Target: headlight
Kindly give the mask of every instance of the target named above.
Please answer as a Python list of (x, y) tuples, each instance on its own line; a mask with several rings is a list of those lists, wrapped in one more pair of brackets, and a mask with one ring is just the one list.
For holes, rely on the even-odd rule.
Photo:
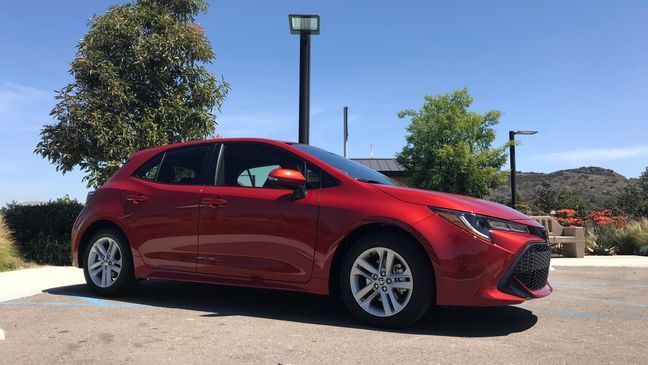
[(530, 233), (527, 225), (512, 222), (474, 214), (466, 212), (443, 209), (430, 207), (435, 213), (467, 232), (478, 237), (491, 242), (490, 230), (499, 230), (526, 233)]

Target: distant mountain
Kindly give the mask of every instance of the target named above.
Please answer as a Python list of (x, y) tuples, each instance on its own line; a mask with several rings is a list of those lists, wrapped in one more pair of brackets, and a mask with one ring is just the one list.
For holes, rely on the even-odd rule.
[[(612, 170), (598, 167), (579, 167), (581, 168), (561, 170), (550, 173), (520, 172), (516, 173), (516, 180), (517, 190), (525, 200), (530, 200), (534, 194), (535, 190), (544, 182), (548, 183), (553, 189), (559, 191), (563, 189), (571, 190), (575, 194), (582, 198), (587, 208), (592, 208), (601, 207), (615, 193), (619, 191), (629, 183), (633, 183), (638, 179), (629, 179), (618, 173)], [(510, 199), (510, 181), (507, 184), (497, 189), (492, 190), (489, 198), (498, 201), (505, 201)]]

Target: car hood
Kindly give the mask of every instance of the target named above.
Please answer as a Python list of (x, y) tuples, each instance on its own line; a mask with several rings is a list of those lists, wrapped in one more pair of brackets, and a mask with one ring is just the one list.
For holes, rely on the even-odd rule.
[(529, 217), (509, 207), (496, 203), (479, 199), (453, 194), (417, 189), (376, 184), (375, 186), (382, 191), (398, 199), (409, 203), (425, 205), (433, 207), (469, 212), (501, 219), (518, 221), (525, 220), (527, 224), (540, 225)]

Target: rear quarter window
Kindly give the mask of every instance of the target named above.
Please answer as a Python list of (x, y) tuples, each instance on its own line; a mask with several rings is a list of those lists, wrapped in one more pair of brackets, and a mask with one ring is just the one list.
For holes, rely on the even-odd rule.
[(159, 170), (160, 164), (162, 160), (163, 154), (160, 154), (145, 163), (139, 168), (136, 171), (133, 176), (145, 180), (151, 181), (155, 181)]

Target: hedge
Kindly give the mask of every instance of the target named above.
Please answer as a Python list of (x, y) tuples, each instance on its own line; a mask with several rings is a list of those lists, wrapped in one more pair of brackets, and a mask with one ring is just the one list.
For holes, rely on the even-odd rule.
[(36, 205), (24, 205), (13, 202), (6, 205), (2, 210), (4, 221), (12, 236), (14, 242), (22, 259), (40, 264), (55, 265), (71, 265), (70, 243), (72, 226), (76, 218), (84, 206), (76, 200), (65, 197)]

